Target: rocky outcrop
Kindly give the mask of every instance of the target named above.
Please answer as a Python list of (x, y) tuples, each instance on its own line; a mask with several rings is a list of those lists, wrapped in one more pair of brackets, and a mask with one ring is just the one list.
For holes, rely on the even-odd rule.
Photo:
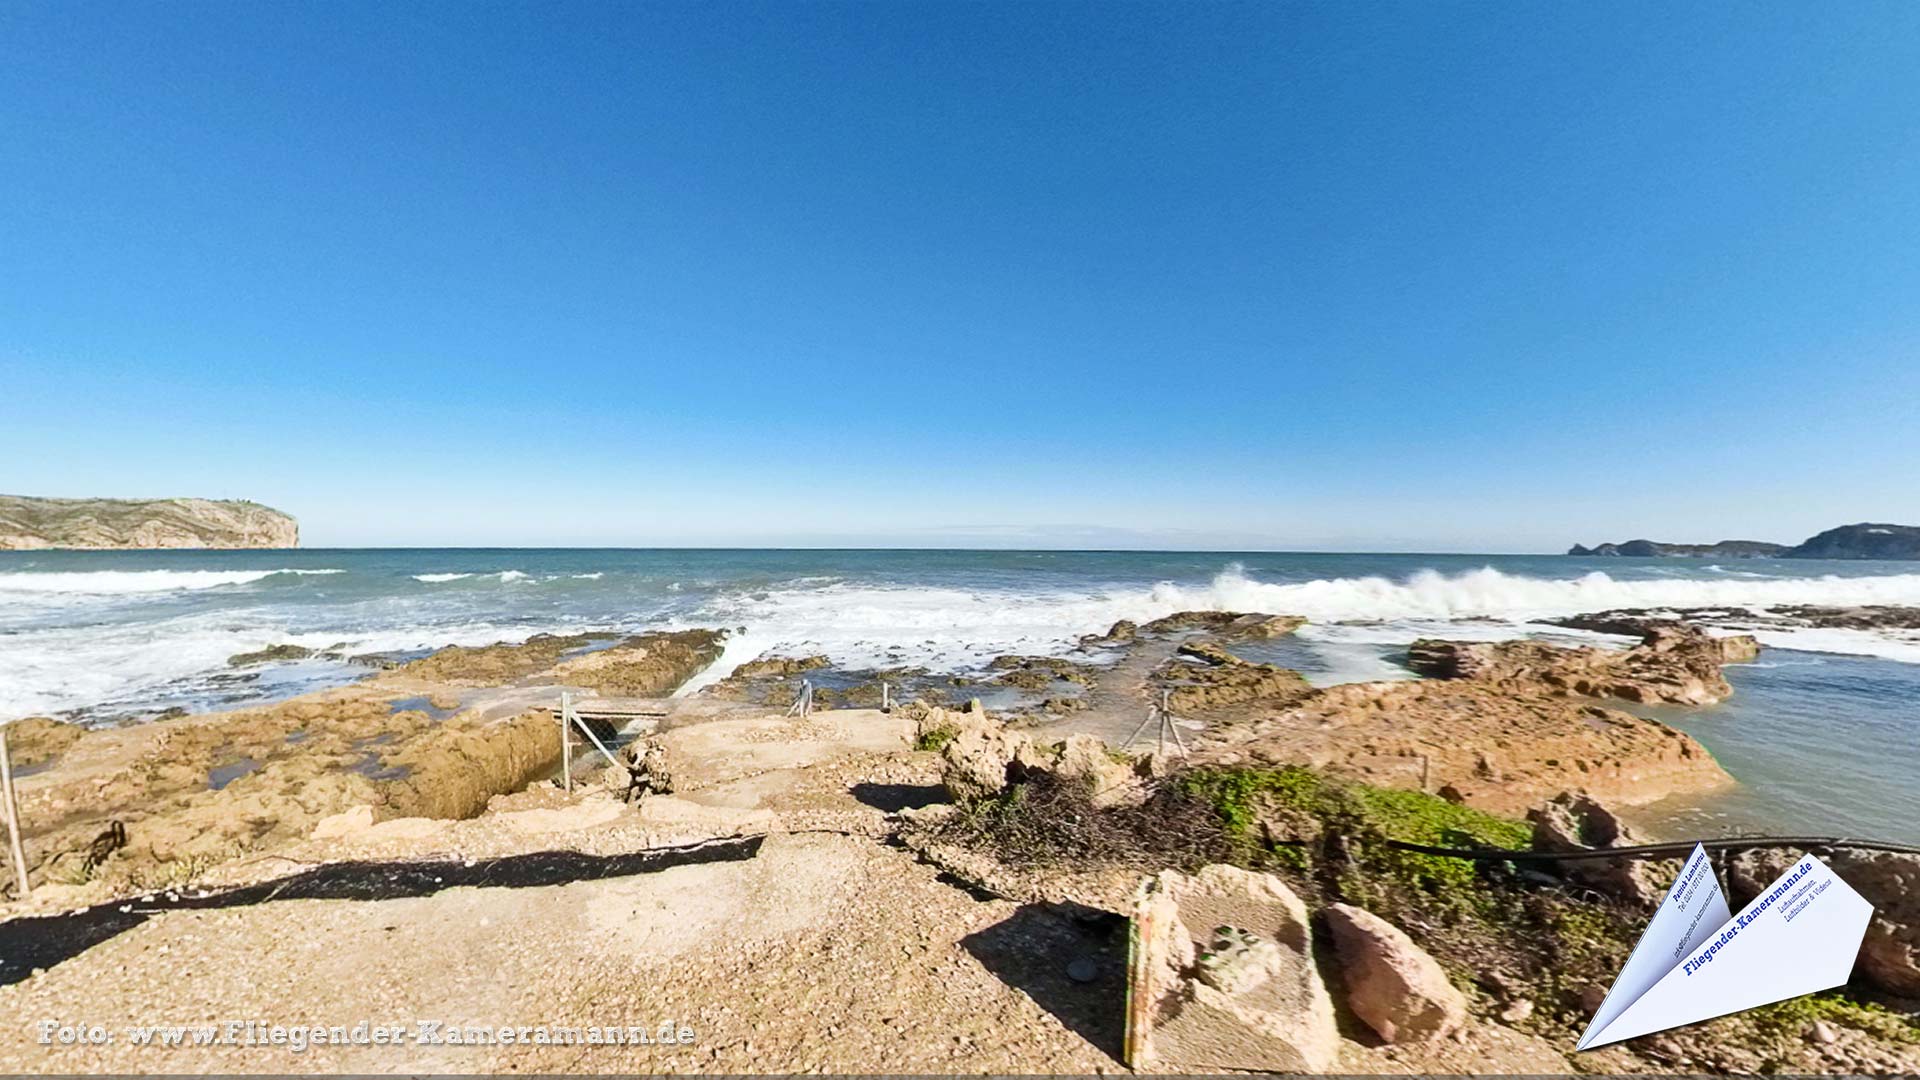
[(648, 697), (666, 695), (720, 658), (725, 632), (700, 629), (670, 632), (655, 632), (630, 637), (612, 648), (587, 652), (554, 665), (549, 674), (556, 682), (583, 687), (611, 695)]
[(30, 717), (4, 724), (10, 761), (15, 767), (33, 766), (51, 760), (79, 740), (88, 730), (79, 725), (42, 717)]
[(256, 503), (236, 500), (222, 501), (189, 498), (156, 500), (72, 499), (0, 496), (0, 550), (65, 549), (286, 548), (298, 547), (298, 525), (291, 516)]
[(1097, 680), (1097, 672), (1088, 665), (1054, 657), (1009, 655), (1001, 655), (988, 664), (989, 670), (1001, 672), (996, 681), (1027, 690), (1045, 690), (1058, 681), (1073, 683), (1083, 687), (1092, 687)]
[[(1874, 912), (1861, 947), (1855, 973), (1885, 992), (1905, 997), (1920, 997), (1920, 856), (1842, 848), (1817, 854), (1841, 878), (1873, 906)], [(1781, 849), (1747, 851), (1729, 860), (1727, 874), (1728, 900), (1737, 912), (1798, 859), (1800, 852)]]
[(1139, 944), (1130, 973), (1127, 1063), (1137, 1070), (1211, 1072), (1229, 1069), (1271, 1072), (1326, 1072), (1337, 1062), (1341, 1046), (1332, 1003), (1315, 964), (1306, 905), (1278, 877), (1216, 864), (1190, 876), (1169, 869), (1148, 882), (1137, 897), (1134, 917)]
[(1576, 789), (1612, 803), (1639, 804), (1674, 794), (1712, 791), (1733, 782), (1699, 743), (1668, 725), (1578, 699), (1536, 684), (1423, 680), (1339, 685), (1318, 690), (1290, 706), (1259, 712), (1235, 724), (1212, 727), (1202, 737), (1195, 756), (1202, 761), (1301, 764), (1374, 786), (1417, 789), (1442, 794), (1488, 812), (1517, 816), (1562, 792)]
[(824, 655), (813, 655), (805, 657), (764, 657), (741, 663), (727, 678), (743, 680), (773, 677), (786, 677), (829, 666), (830, 660)]
[[(1533, 850), (1560, 853), (1633, 846), (1641, 842), (1614, 813), (1597, 800), (1584, 794), (1566, 793), (1527, 813), (1534, 826)], [(1622, 858), (1566, 861), (1557, 868), (1568, 879), (1584, 885), (1614, 899), (1643, 908), (1657, 906), (1671, 878), (1669, 860), (1639, 860)]]
[(1292, 633), (1307, 622), (1300, 616), (1213, 611), (1184, 611), (1154, 620), (1138, 628), (1139, 632), (1161, 634), (1194, 631), (1202, 631), (1224, 638), (1267, 639), (1285, 636)]
[(1030, 732), (1009, 728), (978, 711), (966, 712), (922, 707), (916, 720), (917, 745), (924, 745), (938, 733), (942, 758), (942, 784), (955, 803), (969, 805), (999, 796), (1010, 787), (1045, 777), (1060, 782), (1084, 785), (1097, 808), (1138, 801), (1146, 796), (1142, 778), (1146, 767), (1110, 751), (1100, 739), (1080, 733), (1059, 741), (1039, 741)]
[(604, 633), (573, 635), (538, 634), (519, 644), (503, 643), (477, 647), (451, 646), (395, 669), (401, 674), (467, 686), (500, 686), (540, 673), (555, 682), (587, 688), (614, 695), (653, 696), (667, 694), (720, 657), (725, 631), (699, 629), (633, 635), (608, 648), (596, 648), (617, 636)]
[(1169, 690), (1169, 707), (1177, 714), (1202, 712), (1256, 700), (1284, 705), (1311, 693), (1311, 687), (1298, 672), (1277, 666), (1240, 660), (1212, 641), (1182, 643), (1175, 656), (1153, 672), (1152, 686)]
[(1760, 648), (1752, 637), (1716, 638), (1687, 623), (1663, 622), (1647, 625), (1640, 644), (1627, 650), (1562, 647), (1534, 641), (1470, 642), (1421, 639), (1409, 646), (1408, 664), (1414, 671), (1433, 678), (1470, 680), (1510, 687), (1543, 687), (1589, 697), (1695, 705), (1716, 703), (1733, 693), (1720, 670), (1724, 663), (1752, 659)]
[(294, 661), (308, 658), (314, 655), (314, 650), (303, 646), (289, 643), (283, 643), (258, 650), (240, 653), (229, 657), (228, 662), (229, 666), (240, 667), (272, 662)]
[(1349, 1008), (1387, 1043), (1437, 1041), (1458, 1032), (1467, 1022), (1467, 1004), (1463, 994), (1452, 985), (1441, 966), (1397, 927), (1366, 910), (1346, 904), (1332, 904), (1322, 911), (1339, 959)]

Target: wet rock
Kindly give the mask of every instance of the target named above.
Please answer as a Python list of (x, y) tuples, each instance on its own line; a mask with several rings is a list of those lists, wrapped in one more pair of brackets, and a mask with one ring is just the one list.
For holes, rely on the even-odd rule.
[(830, 660), (821, 654), (798, 658), (788, 657), (765, 657), (745, 662), (736, 667), (727, 678), (731, 679), (752, 679), (770, 677), (786, 677), (829, 666)]
[(1059, 658), (1015, 655), (1001, 655), (990, 662), (988, 669), (1003, 672), (998, 681), (1025, 689), (1045, 689), (1055, 681), (1064, 681), (1084, 686), (1093, 686), (1098, 674), (1090, 666)]
[(1326, 908), (1323, 915), (1333, 938), (1347, 990), (1347, 1003), (1354, 1013), (1388, 1043), (1435, 1041), (1451, 1036), (1465, 1025), (1467, 1018), (1466, 1000), (1436, 961), (1394, 925), (1364, 909), (1336, 903)]
[(1641, 644), (1625, 650), (1562, 647), (1535, 641), (1471, 642), (1420, 638), (1408, 648), (1408, 667), (1432, 678), (1478, 681), (1501, 687), (1542, 687), (1564, 693), (1632, 701), (1702, 705), (1722, 701), (1733, 692), (1719, 669), (1725, 663), (1757, 657), (1759, 645), (1749, 636), (1719, 639), (1688, 623), (1652, 623), (1643, 631)]
[(1311, 692), (1312, 688), (1298, 672), (1273, 665), (1243, 661), (1212, 642), (1192, 642), (1181, 645), (1176, 655), (1153, 672), (1152, 685), (1169, 690), (1169, 705), (1176, 714), (1200, 712), (1252, 701), (1269, 701), (1282, 704), (1298, 700)]
[(260, 650), (236, 654), (228, 658), (228, 666), (239, 667), (271, 662), (290, 661), (305, 659), (315, 654), (313, 649), (290, 643), (276, 644)]
[(1291, 634), (1307, 621), (1300, 616), (1212, 611), (1183, 611), (1152, 621), (1139, 628), (1140, 632), (1156, 635), (1192, 631), (1204, 631), (1226, 638), (1268, 639)]
[(1212, 1071), (1231, 1069), (1288, 1072), (1325, 1072), (1338, 1060), (1340, 1044), (1332, 1004), (1314, 962), (1305, 906), (1278, 878), (1226, 866), (1208, 866), (1192, 877), (1169, 869), (1150, 881), (1136, 899), (1134, 919), (1141, 946), (1131, 977), (1130, 994), (1143, 1021), (1127, 1056), (1136, 1069)]
[(725, 632), (706, 630), (681, 631), (649, 633), (630, 637), (616, 646), (567, 659), (553, 666), (548, 675), (559, 682), (595, 690), (606, 694), (628, 696), (655, 696), (667, 694), (720, 658)]

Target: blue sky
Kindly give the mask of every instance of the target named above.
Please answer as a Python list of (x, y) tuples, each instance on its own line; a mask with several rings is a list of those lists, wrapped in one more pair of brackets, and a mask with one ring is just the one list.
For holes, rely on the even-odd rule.
[(0, 19), (0, 491), (34, 494), (251, 497), (297, 514), (309, 544), (868, 544), (1538, 550), (1630, 537), (1797, 539), (1838, 522), (1920, 518), (1920, 7), (1909, 4), (1023, 4), (6, 4)]

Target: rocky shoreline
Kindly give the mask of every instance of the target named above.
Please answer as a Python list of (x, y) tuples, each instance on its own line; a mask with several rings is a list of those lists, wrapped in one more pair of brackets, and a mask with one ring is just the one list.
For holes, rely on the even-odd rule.
[[(39, 718), (11, 726), (35, 897), (0, 905), (0, 995), (48, 1004), (119, 953), (103, 945), (47, 965), (7, 927), (111, 916), (131, 897), (211, 896), (273, 880), (289, 867), (373, 866), (367, 859), (510, 859), (556, 846), (614, 860), (684, 844), (827, 829), (806, 857), (857, 880), (889, 880), (900, 896), (864, 901), (824, 878), (688, 868), (724, 895), (739, 874), (756, 882), (735, 906), (744, 927), (800, 905), (809, 886), (884, 939), (955, 950), (913, 999), (926, 1009), (981, 1008), (1013, 1025), (999, 1049), (947, 1044), (937, 1056), (912, 1033), (856, 1051), (768, 1034), (704, 1059), (663, 1059), (678, 1071), (907, 1068), (1087, 1071), (1115, 1067), (1128, 1050), (1106, 1042), (1122, 975), (1114, 949), (1073, 929), (1077, 912), (1129, 915), (1142, 878), (1165, 874), (1164, 897), (1250, 888), (1294, 934), (1296, 992), (1329, 1004), (1274, 1038), (1267, 1060), (1322, 1071), (1560, 1072), (1592, 991), (1630, 947), (1661, 865), (1607, 859), (1564, 877), (1394, 850), (1385, 840), (1499, 848), (1618, 847), (1634, 839), (1610, 809), (1732, 784), (1706, 748), (1678, 730), (1611, 703), (1710, 704), (1732, 693), (1720, 669), (1758, 654), (1751, 637), (1710, 635), (1665, 613), (1603, 612), (1566, 623), (1639, 638), (1625, 649), (1423, 639), (1406, 656), (1418, 680), (1313, 686), (1293, 670), (1240, 656), (1301, 626), (1287, 615), (1193, 612), (1089, 634), (1070, 656), (1003, 656), (966, 677), (906, 668), (842, 672), (827, 656), (759, 657), (691, 696), (668, 696), (722, 655), (723, 630), (546, 636), (395, 661), (355, 684), (270, 705), (99, 731)], [(1920, 859), (1861, 854), (1842, 869), (1883, 908), (1853, 988), (1839, 995), (1636, 1041), (1579, 1059), (1584, 1071), (1749, 1071), (1768, 1064), (1816, 1071), (1920, 1067), (1920, 1031), (1902, 994), (1920, 995), (1920, 912), (1909, 911)], [(615, 796), (620, 779), (580, 746), (573, 793), (554, 786), (561, 744), (553, 706), (563, 690), (652, 718), (604, 739), (656, 739), (673, 765), (675, 792), (632, 807)], [(914, 920), (965, 895), (912, 867), (930, 866), (1085, 958), (1061, 984)], [(697, 1007), (702, 978), (752, 979), (719, 944), (714, 958), (662, 983)], [(1385, 955), (1423, 972), (1411, 997), (1368, 975)], [(1036, 1017), (1006, 992), (1032, 978), (1063, 1003)], [(1206, 996), (1190, 959), (1176, 959), (1164, 993)], [(375, 908), (424, 900), (339, 900), (343, 934)], [(1737, 890), (1764, 881), (1765, 850), (1729, 866)], [(507, 1054), (485, 1059), (486, 1068), (551, 1068), (558, 1059)], [(0, 1041), (0, 1065), (35, 1067), (34, 1048)], [(228, 916), (271, 921), (273, 906), (245, 902)], [(518, 911), (479, 888), (476, 913)], [(339, 1008), (353, 990), (298, 987)], [(817, 709), (787, 717), (805, 680)], [(780, 949), (803, 947), (809, 927), (795, 923)], [(973, 987), (965, 1001), (941, 999), (946, 982)], [(777, 1032), (781, 1022), (755, 1013), (748, 1030)], [(1806, 611), (1799, 618), (1903, 618)], [(841, 1024), (868, 1013), (843, 1001)], [(1166, 726), (1141, 724), (1164, 702)]]

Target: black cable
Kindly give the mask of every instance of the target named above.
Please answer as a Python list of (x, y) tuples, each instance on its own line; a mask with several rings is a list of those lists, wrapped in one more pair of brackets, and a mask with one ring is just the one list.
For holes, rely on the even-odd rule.
[(1622, 858), (1641, 859), (1685, 856), (1698, 844), (1710, 851), (1774, 848), (1825, 849), (1838, 848), (1920, 855), (1920, 846), (1838, 837), (1741, 837), (1700, 841), (1686, 841), (1613, 848), (1602, 848), (1565, 852), (1553, 852), (1488, 848), (1450, 848), (1388, 839), (1383, 841), (1388, 847), (1417, 853), (1478, 861), (1551, 862)]

